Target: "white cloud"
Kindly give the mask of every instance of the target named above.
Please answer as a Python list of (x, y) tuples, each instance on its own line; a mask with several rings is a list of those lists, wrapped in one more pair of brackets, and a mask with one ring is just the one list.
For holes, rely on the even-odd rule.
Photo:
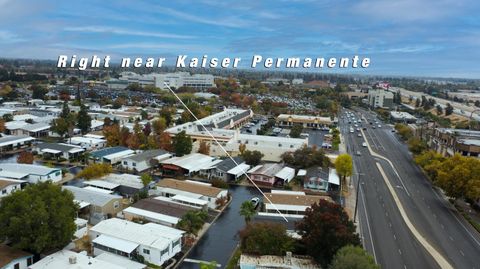
[(2, 30), (0, 30), (0, 43), (14, 43), (23, 41), (26, 39), (21, 38), (17, 35), (8, 31)]
[(195, 36), (185, 35), (171, 34), (167, 33), (153, 32), (139, 31), (127, 29), (113, 27), (93, 26), (82, 26), (80, 27), (67, 27), (63, 29), (66, 31), (74, 32), (97, 33), (108, 33), (121, 35), (140, 36), (150, 37), (167, 38), (184, 39), (188, 39), (195, 38)]

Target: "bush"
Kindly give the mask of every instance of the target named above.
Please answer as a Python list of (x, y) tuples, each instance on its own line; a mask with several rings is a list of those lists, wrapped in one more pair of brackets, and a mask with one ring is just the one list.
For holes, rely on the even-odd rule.
[(106, 175), (111, 173), (113, 170), (111, 165), (102, 163), (95, 163), (97, 164), (92, 164), (83, 169), (80, 173), (78, 173), (76, 177), (79, 178), (83, 178), (87, 179), (98, 178)]
[(215, 187), (224, 189), (228, 189), (228, 183), (227, 183), (224, 181), (220, 179), (213, 179), (211, 182), (212, 186)]

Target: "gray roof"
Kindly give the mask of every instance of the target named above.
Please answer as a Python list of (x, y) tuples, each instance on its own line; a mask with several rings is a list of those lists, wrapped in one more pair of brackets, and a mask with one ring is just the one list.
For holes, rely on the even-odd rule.
[(64, 152), (68, 152), (72, 149), (76, 149), (79, 147), (65, 144), (53, 143), (38, 143), (36, 147), (42, 150), (43, 149), (51, 149), (60, 151)]
[(91, 157), (94, 158), (100, 159), (104, 157), (105, 156), (123, 151), (129, 150), (128, 148), (120, 146), (116, 146), (118, 147), (112, 147), (106, 148), (91, 152)]
[(235, 162), (230, 158), (228, 158), (224, 160), (216, 165), (216, 169), (226, 172), (227, 172), (238, 165), (242, 164), (244, 162), (242, 158), (238, 156), (233, 158), (235, 161)]
[(139, 162), (151, 159), (157, 156), (158, 156), (166, 154), (170, 154), (170, 152), (164, 150), (158, 149), (154, 149), (156, 150), (148, 150), (134, 155), (127, 158), (128, 159), (137, 162)]
[(63, 186), (62, 188), (70, 191), (74, 194), (75, 200), (80, 201), (87, 202), (93, 205), (98, 206), (103, 206), (110, 202), (113, 199), (121, 199), (122, 197), (118, 195), (107, 194), (105, 193), (90, 190), (77, 187), (73, 186)]
[(249, 110), (244, 110), (246, 111), (237, 114), (232, 117), (229, 118), (224, 120), (217, 123), (217, 128), (223, 128), (229, 124), (230, 124), (231, 120), (236, 121), (246, 117), (251, 114)]

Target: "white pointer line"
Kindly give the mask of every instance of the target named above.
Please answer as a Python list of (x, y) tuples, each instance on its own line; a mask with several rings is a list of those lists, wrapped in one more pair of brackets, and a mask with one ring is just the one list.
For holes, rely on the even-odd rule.
[[(169, 90), (178, 100), (184, 107), (192, 116), (197, 121), (195, 122), (199, 123), (208, 134), (217, 144), (225, 153), (235, 164), (235, 165), (239, 166), (239, 165), (226, 150), (210, 132), (203, 124), (185, 104), (178, 96), (170, 87), (165, 81), (164, 84)], [(242, 171), (243, 173), (247, 178), (263, 196), (274, 208), (286, 222), (288, 222), (287, 218), (282, 214), (276, 206), (276, 205), (271, 202), (270, 200), (264, 193), (257, 185), (248, 175), (245, 171)]]

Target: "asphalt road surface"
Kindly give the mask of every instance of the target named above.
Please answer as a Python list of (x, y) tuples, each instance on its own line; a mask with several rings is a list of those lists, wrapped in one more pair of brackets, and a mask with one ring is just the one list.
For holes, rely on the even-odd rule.
[[(480, 236), (453, 208), (440, 192), (432, 186), (419, 169), (413, 162), (412, 157), (407, 148), (392, 131), (392, 127), (379, 122), (382, 127), (373, 129), (364, 119), (374, 119), (374, 113), (358, 110), (356, 118), (363, 118), (362, 127), (366, 127), (361, 138), (357, 136), (358, 132), (350, 133), (348, 124), (345, 119), (341, 119), (340, 128), (345, 139), (348, 152), (353, 156), (354, 164), (354, 185), (360, 179), (360, 187), (358, 217), (360, 224), (361, 235), (365, 247), (376, 259), (383, 268), (439, 268), (438, 263), (413, 234), (400, 214), (396, 203), (377, 167), (377, 162), (381, 165), (390, 183), (394, 188), (399, 200), (412, 224), (430, 245), (434, 247), (453, 268), (480, 268)], [(367, 148), (362, 146), (364, 139), (368, 141), (373, 151), (389, 159), (392, 163), (393, 167), (385, 160), (372, 156)], [(360, 151), (360, 156), (355, 154)]]

